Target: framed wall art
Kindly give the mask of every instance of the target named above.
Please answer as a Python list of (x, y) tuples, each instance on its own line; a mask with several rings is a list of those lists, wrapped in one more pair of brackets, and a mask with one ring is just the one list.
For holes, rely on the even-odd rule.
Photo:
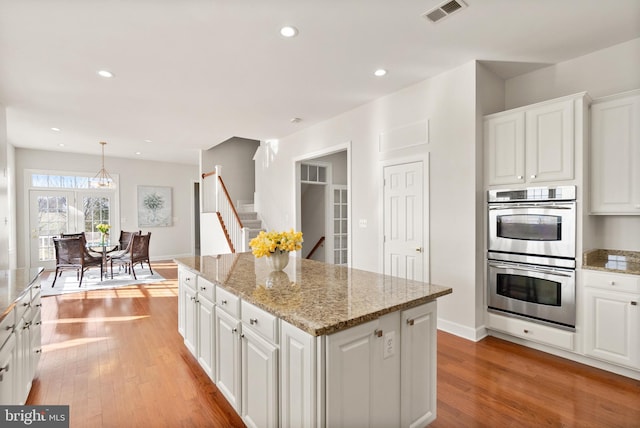
[(159, 186), (138, 186), (138, 200), (137, 204), (138, 210), (138, 227), (166, 227), (172, 225), (172, 188)]

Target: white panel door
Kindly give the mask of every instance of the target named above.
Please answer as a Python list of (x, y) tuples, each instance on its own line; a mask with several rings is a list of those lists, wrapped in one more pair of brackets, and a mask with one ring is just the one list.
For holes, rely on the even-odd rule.
[(424, 211), (423, 178), (423, 162), (418, 162), (408, 163), (384, 167), (384, 274), (420, 281), (424, 281), (423, 222)]
[(486, 150), (487, 156), (487, 179), (489, 185), (524, 183), (525, 165), (525, 128), (523, 112), (516, 112), (511, 114), (507, 114), (492, 118), (486, 120), (484, 125)]
[(234, 409), (240, 414), (241, 409), (240, 394), (241, 394), (240, 373), (240, 343), (238, 330), (240, 325), (239, 321), (226, 313), (222, 310), (215, 310), (215, 368), (216, 384), (218, 388), (225, 396)]
[(76, 230), (77, 220), (74, 192), (58, 190), (54, 191), (44, 190), (39, 191), (31, 190), (30, 195), (30, 266), (42, 266), (49, 269), (55, 268), (55, 252), (52, 238), (58, 236), (62, 233), (69, 233)]
[(203, 369), (212, 380), (214, 380), (214, 347), (215, 343), (214, 338), (215, 331), (214, 304), (198, 292), (197, 298), (198, 306), (198, 360)]
[(247, 426), (251, 428), (276, 428), (278, 424), (278, 360), (277, 347), (263, 339), (249, 328), (245, 327), (241, 336), (242, 340), (242, 364), (241, 368), (242, 386), (242, 417)]

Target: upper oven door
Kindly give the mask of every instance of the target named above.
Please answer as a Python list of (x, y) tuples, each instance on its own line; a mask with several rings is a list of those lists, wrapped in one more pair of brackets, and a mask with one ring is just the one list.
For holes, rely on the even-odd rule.
[(556, 202), (489, 204), (489, 251), (494, 251), (555, 257), (575, 258), (576, 202)]

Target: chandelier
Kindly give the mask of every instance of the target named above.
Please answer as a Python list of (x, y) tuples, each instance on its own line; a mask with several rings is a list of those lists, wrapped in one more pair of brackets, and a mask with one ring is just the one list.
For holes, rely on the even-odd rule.
[(103, 188), (109, 188), (113, 186), (113, 180), (112, 178), (105, 168), (104, 163), (104, 149), (107, 142), (99, 142), (102, 147), (102, 166), (101, 168), (94, 178), (93, 182), (97, 184), (98, 187)]

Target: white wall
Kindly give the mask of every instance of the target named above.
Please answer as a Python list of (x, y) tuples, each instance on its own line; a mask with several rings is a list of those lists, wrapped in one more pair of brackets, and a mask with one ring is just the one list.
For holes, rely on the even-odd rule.
[[(511, 108), (578, 92), (587, 91), (592, 98), (596, 98), (640, 88), (640, 38), (639, 38), (567, 61), (507, 80), (505, 84), (506, 92), (506, 108)], [(592, 241), (595, 247), (625, 250), (640, 251), (640, 216), (598, 216), (593, 223), (597, 234)]]
[[(464, 335), (476, 330), (476, 243), (478, 232), (476, 228), (476, 149), (476, 63), (472, 62), (387, 96), (287, 137), (272, 145), (263, 144), (256, 165), (256, 186), (261, 214), (272, 229), (288, 229), (295, 224), (294, 190), (295, 186), (294, 159), (351, 141), (351, 187), (352, 225), (358, 223), (358, 219), (367, 219), (367, 228), (351, 227), (352, 267), (380, 273), (382, 190), (382, 161), (394, 158), (403, 159), (421, 157), (430, 151), (430, 204), (429, 223), (424, 225), (426, 230), (430, 230), (430, 256), (431, 282), (453, 287), (453, 294), (439, 300), (439, 317), (447, 321), (450, 328), (461, 330)], [(378, 138), (380, 133), (429, 118), (430, 144), (402, 150), (382, 156), (378, 152)]]
[(10, 224), (8, 223), (9, 213), (8, 186), (7, 163), (7, 152), (6, 114), (6, 110), (4, 106), (0, 104), (0, 269), (5, 269), (9, 268), (9, 246)]
[(216, 165), (222, 165), (222, 177), (233, 203), (236, 204), (238, 200), (253, 200), (255, 188), (255, 170), (253, 157), (259, 145), (258, 141), (235, 137), (222, 143), (217, 145), (210, 149), (202, 152), (202, 173), (214, 171)]
[[(198, 166), (190, 165), (105, 157), (105, 168), (112, 174), (119, 174), (120, 190), (121, 228), (125, 230), (139, 229), (137, 222), (137, 185), (152, 185), (172, 187), (173, 224), (169, 227), (142, 227), (143, 233), (152, 232), (150, 255), (152, 260), (169, 259), (193, 254), (194, 245), (192, 228), (194, 215), (193, 202), (193, 185), (198, 179)], [(16, 148), (16, 155), (18, 266), (25, 266), (26, 262), (28, 215), (25, 206), (24, 175), (24, 169), (50, 170), (96, 173), (101, 163), (101, 156), (96, 156)]]

